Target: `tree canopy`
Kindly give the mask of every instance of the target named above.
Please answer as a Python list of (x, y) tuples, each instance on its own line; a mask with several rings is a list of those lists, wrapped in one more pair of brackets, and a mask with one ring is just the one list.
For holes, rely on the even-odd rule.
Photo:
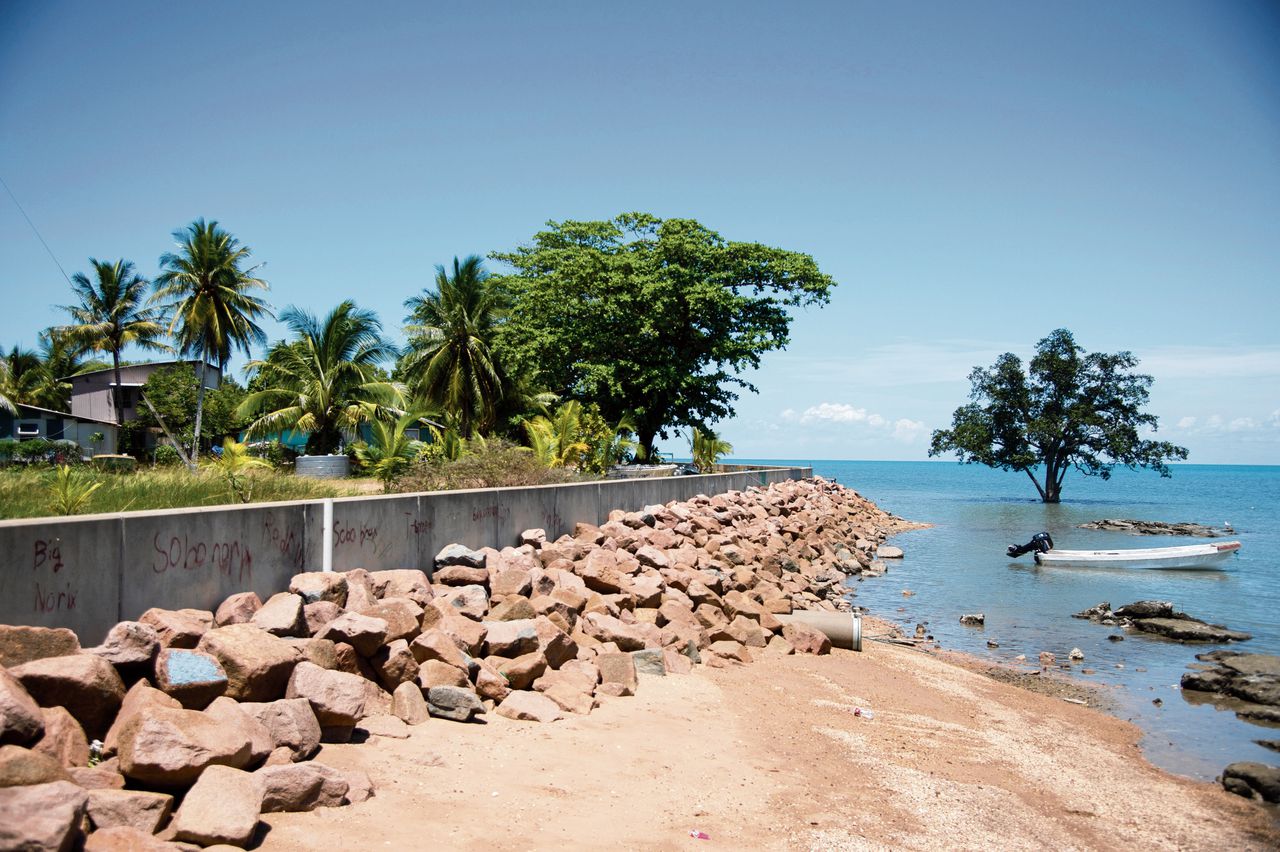
[(1064, 476), (1071, 467), (1082, 473), (1108, 479), (1115, 466), (1151, 469), (1166, 477), (1170, 475), (1166, 460), (1185, 460), (1189, 454), (1185, 448), (1140, 437), (1141, 429), (1157, 430), (1158, 418), (1144, 411), (1153, 377), (1132, 372), (1139, 360), (1128, 351), (1111, 354), (1086, 352), (1067, 329), (1057, 329), (1039, 342), (1027, 371), (1016, 354), (1004, 353), (991, 368), (975, 367), (970, 376), (972, 402), (954, 410), (952, 428), (933, 432), (929, 453), (932, 457), (955, 451), (962, 463), (977, 463), (1004, 470), (1025, 471), (1045, 503), (1059, 503)]
[(789, 343), (790, 308), (825, 303), (834, 284), (809, 255), (752, 243), (728, 241), (692, 219), (662, 219), (643, 213), (628, 213), (609, 221), (553, 221), (527, 245), (490, 256), (515, 270), (490, 280), (508, 293), (511, 308), (496, 334), (495, 347), (507, 371), (536, 373), (551, 390), (563, 396), (596, 403), (609, 422), (631, 414), (642, 449), (651, 453), (657, 436), (667, 437), (681, 426), (703, 426), (733, 414), (738, 389), (756, 391), (742, 373), (758, 366), (762, 355)]

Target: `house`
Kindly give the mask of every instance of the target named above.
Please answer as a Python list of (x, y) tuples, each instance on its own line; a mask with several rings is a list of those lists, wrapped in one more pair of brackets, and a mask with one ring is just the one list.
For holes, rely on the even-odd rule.
[[(113, 392), (115, 384), (115, 368), (109, 368), (81, 373), (64, 379), (71, 384), (71, 414), (79, 417), (102, 420), (114, 423), (116, 418)], [(144, 406), (140, 398), (141, 389), (149, 377), (160, 369), (182, 364), (190, 364), (194, 370), (199, 367), (199, 361), (175, 361), (171, 360), (128, 365), (120, 367), (120, 384), (122, 391), (122, 412), (124, 421), (137, 419), (139, 410)], [(207, 389), (217, 389), (221, 383), (221, 370), (213, 365), (206, 365), (204, 385)]]
[[(118, 441), (118, 426), (111, 420), (102, 420), (18, 403), (16, 415), (0, 409), (0, 439), (28, 440), (33, 439), (58, 440), (71, 440), (78, 443), (86, 455), (101, 453), (115, 453)], [(96, 435), (102, 435), (101, 440), (95, 440)]]

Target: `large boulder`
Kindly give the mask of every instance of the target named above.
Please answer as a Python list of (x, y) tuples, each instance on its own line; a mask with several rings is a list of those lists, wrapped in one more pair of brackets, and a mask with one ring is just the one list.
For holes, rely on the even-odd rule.
[(263, 789), (262, 812), (293, 812), (310, 811), (320, 807), (336, 807), (344, 804), (349, 788), (349, 783), (345, 775), (334, 768), (314, 762), (263, 767), (253, 774), (259, 779)]
[(139, 621), (154, 628), (161, 647), (194, 648), (203, 634), (213, 627), (214, 616), (212, 612), (194, 609), (168, 610), (160, 608), (152, 608), (143, 613)]
[(643, 650), (646, 646), (646, 641), (640, 629), (635, 625), (627, 624), (618, 619), (603, 612), (588, 612), (580, 622), (583, 632), (602, 643), (614, 642), (621, 651)]
[(594, 661), (600, 671), (601, 685), (613, 685), (612, 689), (604, 690), (617, 695), (634, 695), (638, 685), (637, 674), (634, 659), (629, 653), (610, 652), (597, 655)]
[(249, 622), (257, 611), (262, 607), (263, 603), (257, 594), (251, 591), (233, 594), (224, 600), (215, 612), (215, 625), (219, 627)]
[(393, 692), (392, 713), (408, 725), (418, 725), (429, 720), (429, 711), (421, 689), (416, 683), (408, 682), (399, 685)]
[(317, 634), (317, 638), (328, 639), (337, 643), (345, 643), (352, 646), (362, 656), (371, 657), (386, 640), (388, 632), (388, 622), (381, 618), (372, 617), (353, 612), (346, 612), (329, 623)]
[(261, 813), (263, 790), (261, 781), (253, 774), (225, 766), (214, 766), (205, 772), (186, 795), (174, 818), (174, 835), (177, 840), (208, 846), (221, 843), (243, 847), (252, 839)]
[(440, 595), (440, 605), (447, 611), (478, 621), (482, 621), (488, 611), (489, 601), (488, 594), (482, 585), (465, 585), (457, 587), (453, 587)]
[(0, 788), (22, 786), (72, 780), (72, 776), (60, 762), (48, 755), (15, 745), (0, 746)]
[(829, 637), (821, 631), (808, 625), (797, 622), (789, 622), (784, 625), (782, 632), (782, 638), (798, 653), (805, 653), (819, 655), (830, 654), (832, 647)]
[(291, 671), (301, 657), (301, 652), (287, 641), (266, 633), (250, 624), (234, 624), (208, 631), (201, 639), (196, 649), (214, 656), (220, 662), (228, 677), (228, 687), (225, 694), (238, 701), (271, 701), (283, 696)]
[(1222, 782), (1225, 790), (1247, 798), (1255, 798), (1270, 803), (1280, 803), (1280, 767), (1247, 761), (1230, 764), (1223, 771)]
[(155, 663), (155, 683), (160, 690), (174, 698), (185, 708), (201, 710), (228, 689), (228, 678), (221, 664), (213, 655), (197, 650), (168, 648), (160, 652)]
[(87, 736), (98, 739), (105, 735), (120, 706), (125, 694), (125, 687), (115, 668), (105, 660), (93, 654), (80, 653), (76, 655), (38, 659), (9, 670), (38, 704), (47, 707), (64, 706), (84, 729)]
[(416, 569), (393, 569), (369, 572), (369, 577), (378, 598), (406, 597), (424, 608), (434, 597), (429, 580), (424, 572)]
[(442, 629), (432, 628), (424, 632), (414, 639), (409, 649), (420, 664), (432, 660), (437, 660), (461, 669), (467, 669), (466, 657), (453, 638)]
[(286, 694), (286, 698), (304, 698), (308, 700), (322, 728), (333, 727), (351, 727), (364, 715), (366, 690), (364, 678), (343, 672), (323, 669), (309, 662), (302, 662), (295, 667), (289, 681)]
[(43, 719), (39, 706), (18, 680), (5, 669), (0, 666), (0, 745), (10, 744), (25, 745), (36, 741), (43, 735), (44, 729)]
[(251, 741), (243, 730), (219, 721), (204, 713), (185, 709), (152, 708), (148, 712), (136, 715), (124, 726), (119, 739), (120, 770), (127, 777), (139, 783), (167, 788), (181, 787), (190, 784), (211, 766), (227, 766), (239, 768), (248, 764), (252, 755)]
[(428, 689), (425, 696), (431, 716), (463, 722), (469, 721), (476, 715), (485, 713), (485, 709), (476, 693), (464, 688), (453, 686), (438, 686)]
[(85, 815), (88, 798), (87, 792), (68, 781), (55, 782), (0, 789), (0, 850), (55, 850), (59, 852), (69, 852), (77, 847), (82, 837), (81, 826)]
[(147, 666), (153, 661), (160, 647), (159, 635), (153, 626), (136, 621), (123, 621), (113, 626), (102, 644), (88, 650), (118, 667)]
[(0, 666), (11, 668), (38, 659), (71, 655), (79, 653), (81, 648), (77, 635), (69, 629), (0, 624)]
[(493, 655), (512, 658), (535, 651), (539, 648), (539, 639), (534, 620), (531, 618), (519, 620), (495, 621), (483, 622), (486, 628), (486, 637), (489, 653)]
[(304, 610), (305, 601), (301, 595), (288, 592), (275, 594), (253, 614), (249, 622), (262, 630), (280, 637), (303, 637), (309, 635)]
[(277, 746), (272, 734), (263, 723), (245, 710), (244, 705), (224, 696), (213, 701), (204, 711), (207, 716), (234, 729), (250, 741), (250, 758), (247, 766), (251, 767), (261, 764)]
[(84, 844), (83, 852), (191, 852), (191, 847), (186, 844), (176, 844), (168, 842), (150, 833), (128, 826), (116, 826), (95, 831), (89, 835)]
[(541, 723), (551, 722), (564, 718), (560, 706), (542, 693), (522, 691), (512, 691), (498, 706), (496, 711), (498, 715), (515, 720), (540, 722)]
[(311, 571), (294, 575), (291, 579), (288, 591), (302, 597), (305, 603), (311, 603), (322, 600), (329, 601), (340, 607), (345, 606), (347, 595), (347, 581), (343, 574)]
[(66, 767), (86, 766), (89, 758), (89, 747), (87, 738), (81, 726), (64, 707), (42, 708), (44, 727), (44, 736), (32, 747), (34, 751), (47, 755)]
[(548, 668), (546, 657), (540, 652), (536, 650), (510, 660), (495, 658), (490, 662), (497, 662), (500, 674), (505, 677), (513, 690), (524, 690), (531, 689), (534, 682), (546, 672)]
[(399, 639), (411, 640), (420, 632), (423, 608), (408, 598), (386, 598), (358, 611), (362, 615), (383, 620), (388, 624), (385, 641), (390, 642)]
[(128, 690), (115, 719), (103, 740), (104, 744), (103, 753), (108, 757), (117, 753), (119, 737), (127, 723), (137, 715), (148, 712), (152, 708), (158, 707), (181, 709), (181, 704), (177, 700), (154, 688), (144, 680), (136, 683)]
[(460, 544), (454, 543), (445, 546), (435, 555), (434, 566), (436, 572), (450, 566), (456, 566), (475, 569), (484, 569), (488, 565), (485, 552), (471, 550)]
[(89, 792), (87, 810), (91, 824), (95, 830), (126, 826), (152, 834), (162, 827), (172, 811), (173, 796), (161, 793), (115, 789), (96, 789)]
[(309, 759), (319, 749), (322, 729), (309, 700), (301, 697), (262, 703), (248, 702), (239, 704), (240, 709), (257, 721), (266, 729), (276, 748), (287, 748), (295, 762)]
[(419, 664), (405, 639), (397, 639), (384, 646), (369, 660), (383, 687), (390, 691), (396, 690), (401, 684), (414, 681), (418, 676)]

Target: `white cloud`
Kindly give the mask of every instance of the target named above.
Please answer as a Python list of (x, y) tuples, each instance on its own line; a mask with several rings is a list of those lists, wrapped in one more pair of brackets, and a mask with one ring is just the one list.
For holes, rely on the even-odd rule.
[(1231, 434), (1265, 433), (1280, 430), (1280, 410), (1276, 410), (1265, 420), (1245, 416), (1229, 419), (1219, 414), (1213, 414), (1206, 417), (1184, 416), (1177, 421), (1174, 432), (1187, 435), (1204, 436)]
[(828, 426), (832, 425), (862, 427), (867, 431), (889, 435), (897, 440), (908, 443), (914, 442), (926, 428), (923, 422), (902, 418), (892, 421), (881, 415), (862, 408), (843, 403), (823, 402), (798, 413), (793, 409), (785, 409), (780, 416), (785, 421), (802, 425)]
[(1182, 430), (1188, 430), (1193, 428), (1197, 422), (1197, 418), (1193, 416), (1184, 416), (1176, 423), (1176, 428)]

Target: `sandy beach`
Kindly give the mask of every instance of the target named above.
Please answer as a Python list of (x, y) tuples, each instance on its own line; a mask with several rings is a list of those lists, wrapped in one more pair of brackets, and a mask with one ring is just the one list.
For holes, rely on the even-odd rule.
[[(375, 798), (351, 807), (266, 816), (262, 850), (381, 848), (518, 849), (589, 848), (682, 849), (1124, 849), (1275, 849), (1280, 843), (1274, 811), (1244, 801), (1211, 784), (1182, 779), (1154, 768), (1140, 756), (1137, 728), (1097, 710), (1012, 686), (916, 650), (868, 641), (864, 653), (837, 650), (823, 657), (763, 655), (752, 665), (643, 679), (636, 697), (607, 700), (596, 712), (543, 726), (490, 715), (486, 724), (458, 724), (432, 719), (403, 740), (375, 738), (363, 744), (325, 745), (318, 761), (368, 771), (378, 789)], [(874, 717), (854, 716), (853, 707), (870, 708)]]

